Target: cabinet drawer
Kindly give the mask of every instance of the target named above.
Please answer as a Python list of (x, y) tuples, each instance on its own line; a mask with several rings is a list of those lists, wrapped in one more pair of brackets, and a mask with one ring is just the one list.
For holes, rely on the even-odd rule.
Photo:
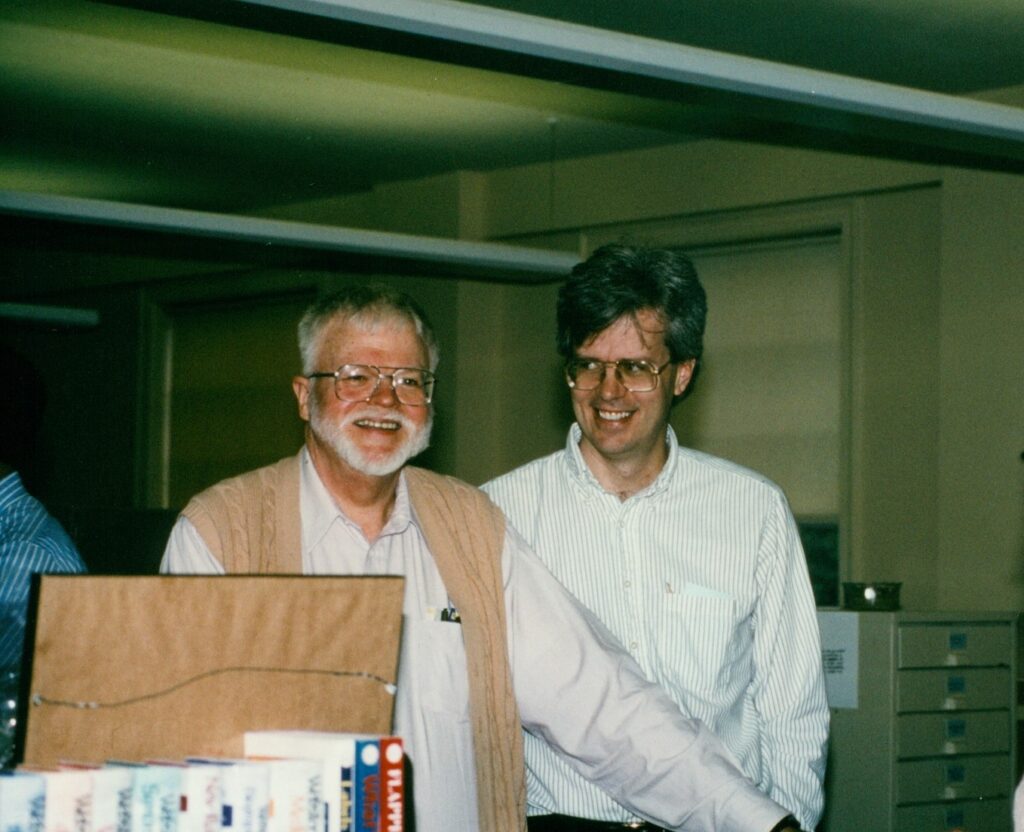
[(899, 762), (896, 767), (896, 799), (898, 804), (918, 803), (976, 798), (1005, 796), (1012, 784), (1013, 774), (1009, 755), (966, 757)]
[(1011, 817), (1009, 801), (1004, 799), (940, 805), (901, 807), (896, 810), (896, 832), (1011, 832)]
[(1002, 623), (988, 625), (979, 623), (941, 624), (902, 625), (899, 629), (899, 668), (975, 665), (980, 666), (1006, 666), (1010, 663), (1012, 635), (1008, 624)]
[(904, 670), (897, 673), (897, 711), (975, 710), (1010, 707), (1012, 698), (1009, 668)]
[(1010, 737), (1009, 711), (1004, 711), (963, 713), (954, 715), (940, 714), (921, 714), (901, 715), (897, 717), (897, 755), (901, 758), (907, 758), (972, 753), (1003, 753), (1009, 751)]

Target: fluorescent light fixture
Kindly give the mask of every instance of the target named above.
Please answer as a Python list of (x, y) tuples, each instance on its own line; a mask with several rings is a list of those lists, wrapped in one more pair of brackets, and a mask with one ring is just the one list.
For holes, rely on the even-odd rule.
[(8, 303), (0, 303), (0, 319), (8, 319), (19, 320), (73, 327), (93, 327), (98, 325), (100, 317), (98, 311), (94, 310), (32, 304)]
[[(807, 125), (818, 123), (855, 135), (859, 132), (900, 141), (910, 137), (914, 143), (991, 155), (1018, 161), (1024, 160), (1024, 109), (925, 91), (787, 65), (452, 0), (240, 0), (245, 3), (353, 23), (514, 54), (527, 55), (604, 72), (738, 95), (755, 101), (785, 105), (777, 112), (782, 119)], [(875, 120), (914, 129), (907, 134), (881, 130)], [(976, 149), (969, 139), (986, 139), (984, 146)]]
[(580, 258), (574, 254), (500, 244), (374, 231), (90, 199), (0, 190), (0, 213), (18, 216), (198, 237), (351, 255), (380, 261), (381, 270), (396, 264), (486, 279), (512, 279), (524, 282), (543, 282), (564, 277)]

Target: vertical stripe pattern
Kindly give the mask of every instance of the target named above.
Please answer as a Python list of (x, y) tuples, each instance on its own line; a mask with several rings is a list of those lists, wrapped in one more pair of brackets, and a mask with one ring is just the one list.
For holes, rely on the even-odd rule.
[(19, 475), (15, 471), (0, 481), (0, 595), (0, 668), (15, 668), (19, 665), (23, 647), (28, 597), (33, 573), (85, 572), (85, 567), (74, 545), (61, 526), (46, 510), (41, 503), (25, 491)]
[[(534, 461), (483, 486), (558, 579), (608, 626), (651, 679), (663, 686), (684, 713), (701, 720), (724, 741), (752, 780), (774, 800), (794, 813), (804, 828), (813, 829), (820, 817), (828, 724), (815, 605), (795, 522), (781, 490), (762, 476), (721, 459), (680, 447), (669, 428), (670, 459), (653, 485), (623, 502), (602, 489), (585, 465), (578, 448), (579, 428), (573, 425), (564, 451)], [(630, 816), (604, 793), (581, 778), (542, 742), (526, 738), (530, 812), (554, 812), (605, 820), (628, 820)]]

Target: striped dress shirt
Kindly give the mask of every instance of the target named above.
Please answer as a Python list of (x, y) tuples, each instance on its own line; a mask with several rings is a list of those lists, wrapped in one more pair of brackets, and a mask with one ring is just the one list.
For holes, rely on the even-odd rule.
[(0, 667), (14, 669), (19, 668), (23, 647), (28, 598), (32, 574), (52, 572), (85, 572), (85, 567), (74, 545), (61, 526), (46, 510), (41, 503), (25, 491), (19, 473), (13, 472), (0, 481)]
[[(727, 461), (679, 446), (673, 430), (668, 429), (669, 459), (654, 484), (624, 501), (604, 490), (591, 473), (579, 452), (580, 429), (574, 424), (563, 451), (538, 459), (482, 486), (557, 578), (606, 624), (650, 677), (665, 689), (684, 712), (706, 723), (735, 755), (745, 772), (764, 792), (795, 815), (804, 829), (813, 829), (821, 816), (829, 714), (824, 688), (815, 604), (796, 524), (781, 489), (762, 476)], [(583, 779), (546, 745), (526, 735), (529, 813), (557, 813), (602, 820), (626, 821), (634, 818), (601, 790)]]

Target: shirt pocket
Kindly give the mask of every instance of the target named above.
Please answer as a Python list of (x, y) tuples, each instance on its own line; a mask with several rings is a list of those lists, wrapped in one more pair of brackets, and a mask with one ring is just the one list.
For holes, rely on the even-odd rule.
[(680, 582), (681, 589), (665, 595), (657, 616), (656, 647), (666, 679), (706, 700), (714, 700), (716, 694), (729, 686), (728, 682), (737, 669), (737, 660), (743, 653), (742, 645), (744, 629), (741, 625), (739, 603), (726, 593), (696, 584)]
[(460, 720), (468, 720), (469, 705), (467, 664), (461, 624), (428, 620), (412, 620), (406, 618), (401, 650), (402, 680), (408, 688), (407, 692), (421, 710), (440, 714)]

